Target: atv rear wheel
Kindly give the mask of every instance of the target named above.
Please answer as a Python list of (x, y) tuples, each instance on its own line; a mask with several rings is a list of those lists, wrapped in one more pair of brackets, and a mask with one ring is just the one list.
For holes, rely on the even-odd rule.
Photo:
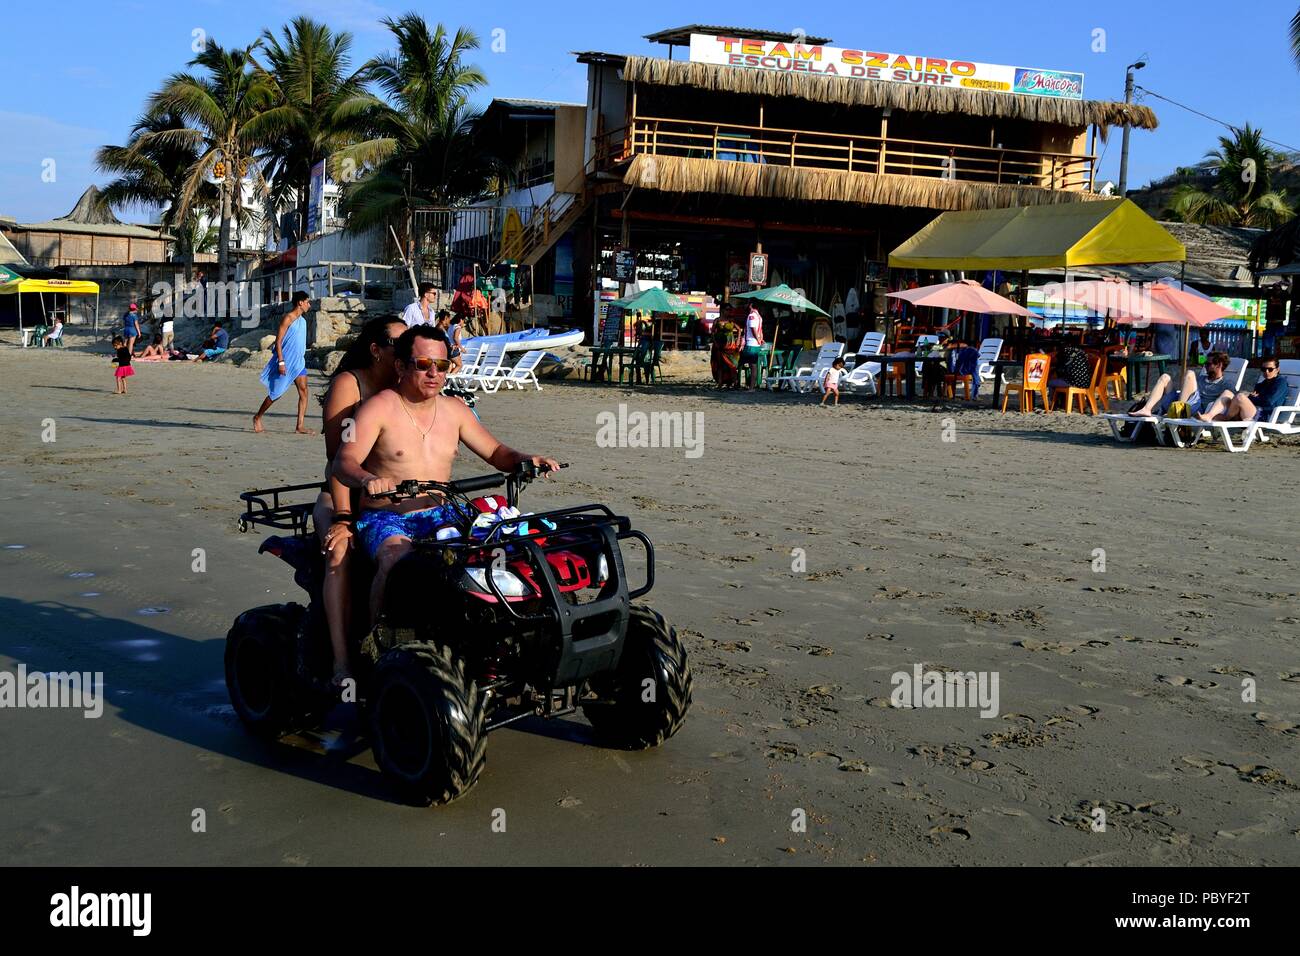
[(430, 643), (407, 642), (385, 653), (376, 664), (373, 676), (370, 717), (372, 743), (375, 760), (382, 771), (395, 781), (405, 797), (421, 805), (449, 803), (464, 794), (477, 781), (486, 761), (486, 699), (466, 676), (463, 663), (449, 648)]
[(658, 613), (647, 607), (634, 605), (631, 609), (621, 658), (614, 673), (593, 677), (590, 686), (598, 698), (583, 702), (583, 709), (597, 736), (604, 743), (622, 749), (635, 750), (657, 746), (680, 730), (691, 703), (692, 679), (685, 649), (676, 632)]
[(295, 679), (295, 653), (298, 631), (304, 620), (305, 608), (293, 603), (255, 608), (240, 614), (227, 635), (224, 662), (227, 689), (234, 710), (249, 731), (261, 737), (275, 738), (289, 731), (310, 725), (317, 719), (319, 708), (307, 690)]

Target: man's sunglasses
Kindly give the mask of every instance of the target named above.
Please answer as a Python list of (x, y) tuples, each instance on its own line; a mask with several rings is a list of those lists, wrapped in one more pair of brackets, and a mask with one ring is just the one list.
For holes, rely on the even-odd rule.
[(1275, 372), (1279, 370), (1279, 366), (1273, 365), (1275, 366), (1263, 366), (1261, 371), (1268, 372)]
[(449, 369), (452, 362), (448, 359), (438, 359), (426, 357), (419, 357), (412, 359), (411, 365), (420, 372), (426, 372), (431, 369), (435, 369), (440, 373), (446, 373)]

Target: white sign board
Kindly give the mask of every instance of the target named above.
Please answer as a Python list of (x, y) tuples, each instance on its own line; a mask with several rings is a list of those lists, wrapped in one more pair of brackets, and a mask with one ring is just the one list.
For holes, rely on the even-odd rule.
[(724, 36), (691, 34), (690, 61), (778, 72), (793, 72), (926, 86), (961, 88), (1013, 94), (1083, 99), (1083, 73), (989, 64), (903, 53), (844, 48), (770, 40), (731, 38)]

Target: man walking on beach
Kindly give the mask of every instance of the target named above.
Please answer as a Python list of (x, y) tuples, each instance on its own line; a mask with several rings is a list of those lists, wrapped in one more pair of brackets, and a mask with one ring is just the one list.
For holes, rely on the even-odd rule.
[(354, 440), (342, 444), (332, 466), (333, 473), (344, 485), (364, 491), (356, 527), (360, 541), (376, 565), (370, 600), (372, 624), (378, 615), (389, 571), (412, 550), (413, 537), (431, 535), (454, 518), (453, 505), (433, 494), (400, 502), (370, 497), (395, 490), (397, 483), (407, 479), (449, 481), (453, 460), (461, 443), (498, 471), (508, 472), (524, 461), (555, 470), (560, 466), (554, 459), (516, 451), (497, 440), (460, 399), (441, 395), (450, 363), (445, 334), (431, 326), (417, 325), (407, 330), (398, 340), (394, 351), (400, 380), (396, 388), (380, 391), (362, 403), (356, 411)]

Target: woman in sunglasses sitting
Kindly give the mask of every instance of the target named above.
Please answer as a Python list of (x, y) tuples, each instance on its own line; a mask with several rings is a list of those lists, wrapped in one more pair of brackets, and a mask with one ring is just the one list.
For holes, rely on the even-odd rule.
[(1266, 356), (1261, 361), (1261, 377), (1251, 394), (1240, 393), (1226, 402), (1222, 395), (1209, 409), (1198, 416), (1202, 421), (1247, 421), (1266, 420), (1275, 408), (1284, 403), (1288, 389), (1287, 380), (1281, 375), (1278, 359), (1272, 356)]

